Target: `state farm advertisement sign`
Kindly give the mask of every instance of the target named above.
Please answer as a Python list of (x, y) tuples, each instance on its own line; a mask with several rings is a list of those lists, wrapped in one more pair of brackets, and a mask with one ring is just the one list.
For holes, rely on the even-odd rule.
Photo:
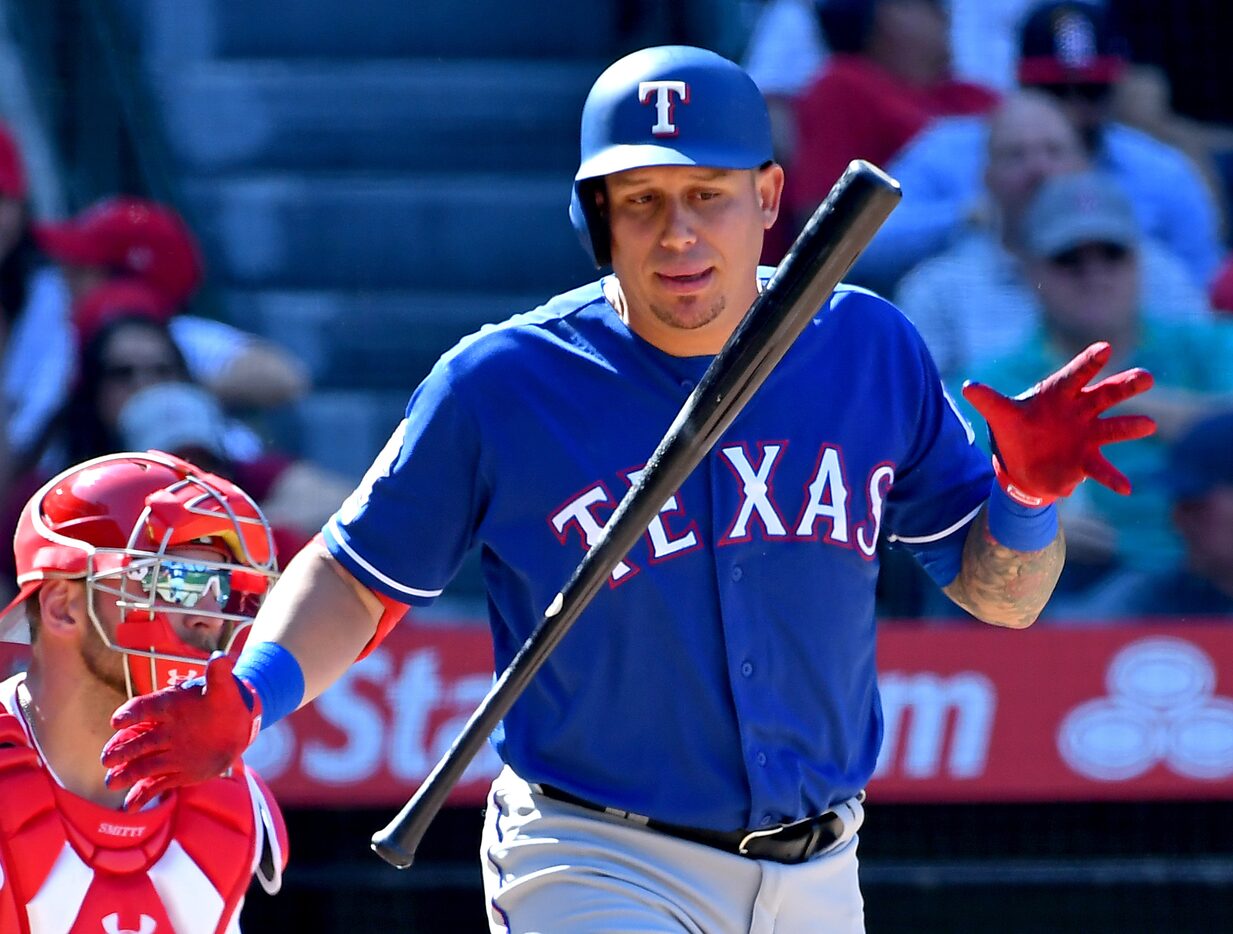
[[(1233, 798), (1233, 623), (1202, 625), (1147, 625), (1130, 623), (1095, 630), (1040, 626), (1019, 633), (971, 624), (931, 628), (907, 623), (885, 623), (878, 647), (885, 720), (884, 750), (869, 790), (875, 800), (900, 801)], [(451, 743), (491, 685), (491, 653), (485, 626), (463, 625), (404, 625), (313, 705), (265, 732), (247, 758), (268, 778), (286, 804), (398, 804), (411, 794)], [(480, 803), (499, 764), (490, 748), (484, 748), (453, 795), (453, 803)]]
[(1040, 626), (1021, 632), (992, 629), (885, 628), (879, 646), (879, 668), (885, 720), (884, 748), (870, 790), (878, 799), (900, 801), (1203, 798), (1233, 798), (1233, 626), (1228, 621), (1205, 626), (1123, 624), (1112, 628), (1065, 629)]

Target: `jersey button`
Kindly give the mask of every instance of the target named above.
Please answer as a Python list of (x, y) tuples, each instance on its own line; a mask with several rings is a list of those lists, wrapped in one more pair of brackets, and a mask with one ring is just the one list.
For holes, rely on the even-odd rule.
[(731, 579), (734, 581), (740, 581), (743, 575), (743, 569), (739, 566), (734, 566), (731, 571)]
[(750, 677), (753, 673), (754, 668), (751, 662), (745, 661), (741, 666), (741, 673), (746, 677)]
[(755, 758), (756, 761), (759, 766), (765, 766), (767, 763), (767, 755), (763, 752), (759, 752)]
[(764, 814), (760, 821), (761, 826), (765, 827), (770, 825), (774, 822), (772, 816), (768, 814)]
[(692, 380), (688, 379), (682, 379), (680, 382), (681, 387), (687, 390), (692, 390), (695, 384)]

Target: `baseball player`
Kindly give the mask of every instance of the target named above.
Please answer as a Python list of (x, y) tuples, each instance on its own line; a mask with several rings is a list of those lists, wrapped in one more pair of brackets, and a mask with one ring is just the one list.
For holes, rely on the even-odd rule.
[(99, 757), (112, 713), (121, 702), (201, 673), (211, 652), (227, 648), (250, 617), (275, 574), (270, 528), (252, 500), (241, 490), (177, 458), (154, 453), (112, 455), (79, 464), (49, 481), (24, 507), (14, 544), (21, 591), (0, 617), (0, 636), (31, 641), (30, 669), (0, 684), (0, 930), (8, 934), (234, 934), (247, 888), (255, 874), (268, 893), (278, 890), (288, 848), (280, 810), (257, 776), (237, 762), (227, 776), (169, 793), (143, 810), (123, 810), (124, 791), (107, 787)]
[[(864, 927), (856, 854), (864, 787), (874, 768), (882, 730), (874, 661), (877, 543), (884, 537), (911, 551), (952, 598), (991, 624), (1024, 628), (1045, 605), (1065, 552), (1052, 503), (1088, 476), (1127, 492), (1125, 479), (1100, 454), (1100, 444), (1151, 433), (1148, 418), (1096, 418), (1107, 406), (1148, 388), (1149, 374), (1129, 371), (1088, 386), (1109, 352), (1099, 344), (1016, 401), (977, 385), (968, 390), (1000, 445), (993, 469), (945, 393), (923, 342), (896, 308), (870, 292), (841, 285), (699, 467), (669, 500), (491, 737), (506, 766), (492, 785), (481, 852), (492, 931), (851, 932)], [(440, 595), (469, 548), (481, 548), (498, 671), (533, 630), (770, 274), (757, 266), (764, 231), (776, 220), (784, 174), (771, 158), (771, 130), (762, 96), (740, 67), (706, 50), (675, 46), (640, 50), (612, 64), (594, 83), (582, 115), (581, 156), (569, 212), (586, 249), (614, 272), (467, 339), (447, 353), (411, 397), (405, 416), (359, 486), (275, 587), (233, 672), (227, 658), (210, 663), (207, 689), (163, 691), (122, 707), (104, 757), (114, 784), (130, 786), (133, 804), (171, 785), (212, 776), (247, 744), (253, 725), (283, 716), (322, 691), (412, 606)], [(231, 722), (229, 738), (218, 727), (204, 744), (198, 723)]]

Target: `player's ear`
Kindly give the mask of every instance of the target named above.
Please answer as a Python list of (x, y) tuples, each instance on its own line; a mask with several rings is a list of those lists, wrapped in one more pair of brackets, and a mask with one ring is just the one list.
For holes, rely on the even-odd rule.
[(778, 217), (784, 185), (784, 170), (778, 163), (769, 162), (755, 170), (754, 177), (764, 228), (769, 229)]
[(88, 619), (85, 604), (85, 588), (80, 581), (52, 579), (46, 582), (39, 588), (40, 608), (40, 633), (50, 638), (75, 638)]

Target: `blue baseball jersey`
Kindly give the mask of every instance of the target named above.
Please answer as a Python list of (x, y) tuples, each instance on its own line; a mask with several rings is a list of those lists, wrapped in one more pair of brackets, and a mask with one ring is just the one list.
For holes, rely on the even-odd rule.
[[(944, 585), (955, 576), (962, 536), (990, 492), (991, 468), (947, 395), (918, 333), (894, 306), (866, 290), (840, 286), (707, 456), (661, 511), (521, 696), (492, 738), (501, 757), (528, 781), (548, 783), (592, 801), (679, 824), (720, 829), (752, 828), (815, 815), (861, 790), (873, 771), (882, 734), (875, 670), (875, 590), (879, 536), (894, 536)], [(605, 299), (602, 279), (465, 339), (440, 360), (411, 398), (404, 418), (362, 482), (324, 529), (329, 550), (364, 585), (407, 603), (424, 604), (442, 592), (470, 548), (480, 547), (497, 670), (503, 670), (580, 562), (713, 358), (669, 356), (632, 333)]]

